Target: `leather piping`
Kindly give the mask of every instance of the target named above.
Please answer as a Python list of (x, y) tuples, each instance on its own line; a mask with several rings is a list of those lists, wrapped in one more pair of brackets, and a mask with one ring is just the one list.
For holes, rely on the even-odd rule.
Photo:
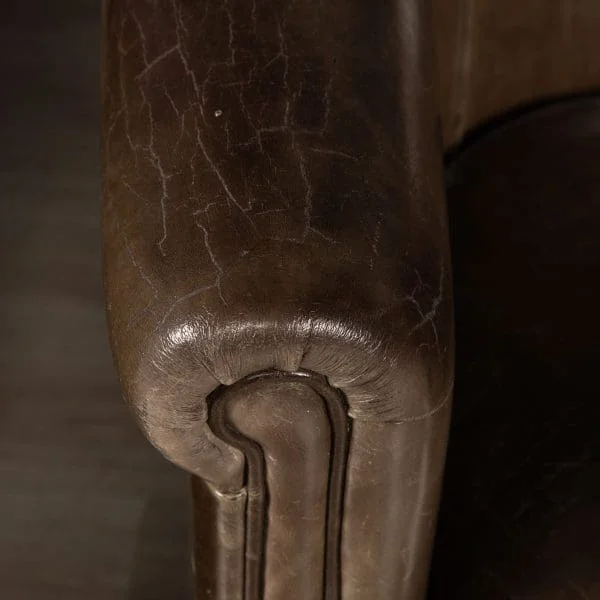
[(265, 463), (261, 445), (243, 435), (227, 420), (227, 404), (247, 383), (261, 379), (282, 378), (292, 381), (300, 380), (311, 388), (324, 402), (331, 428), (331, 442), (327, 513), (326, 522), (325, 565), (323, 577), (324, 600), (340, 600), (341, 578), (340, 558), (346, 464), (351, 433), (351, 420), (348, 416), (346, 401), (341, 391), (330, 386), (324, 377), (308, 371), (291, 373), (279, 371), (264, 371), (249, 376), (230, 386), (219, 388), (208, 397), (209, 415), (209, 424), (214, 434), (225, 442), (243, 452), (246, 459), (245, 483), (247, 490), (247, 502), (245, 532), (244, 600), (259, 600), (263, 597), (264, 585), (265, 549), (268, 519), (269, 492), (267, 487)]

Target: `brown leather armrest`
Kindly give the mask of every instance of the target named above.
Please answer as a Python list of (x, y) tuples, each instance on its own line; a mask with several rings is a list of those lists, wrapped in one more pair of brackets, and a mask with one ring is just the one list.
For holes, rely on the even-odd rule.
[[(352, 434), (345, 451), (345, 509), (342, 589), (354, 590), (343, 597), (416, 598), (424, 584), (411, 575), (412, 562), (427, 554), (441, 470), (452, 378), (452, 332), (450, 271), (433, 75), (426, 38), (427, 18), (421, 0), (377, 3), (318, 0), (226, 2), (113, 0), (106, 3), (104, 97), (105, 170), (104, 249), (108, 309), (113, 348), (125, 394), (148, 438), (172, 461), (207, 481), (214, 493), (235, 495), (246, 486), (243, 453), (211, 427), (208, 396), (258, 372), (269, 371), (315, 377), (340, 395)], [(372, 536), (348, 523), (366, 517), (373, 521)], [(382, 561), (391, 565), (382, 581), (376, 582)], [(359, 555), (352, 555), (353, 535), (363, 545)], [(394, 561), (404, 552), (406, 565), (398, 570)], [(367, 460), (365, 450), (379, 456), (374, 465)], [(373, 498), (352, 500), (369, 492)]]

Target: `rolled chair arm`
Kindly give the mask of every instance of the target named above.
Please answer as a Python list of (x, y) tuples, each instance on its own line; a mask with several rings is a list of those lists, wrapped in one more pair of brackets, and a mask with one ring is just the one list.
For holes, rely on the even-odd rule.
[(109, 0), (105, 3), (104, 124), (104, 266), (112, 346), (125, 395), (147, 437), (165, 456), (194, 475), (199, 529), (204, 532), (197, 552), (198, 598), (338, 598), (417, 599), (423, 596), (443, 465), (453, 376), (451, 281), (435, 88), (428, 39), (428, 11), (421, 0), (366, 2), (359, 0), (156, 1)]

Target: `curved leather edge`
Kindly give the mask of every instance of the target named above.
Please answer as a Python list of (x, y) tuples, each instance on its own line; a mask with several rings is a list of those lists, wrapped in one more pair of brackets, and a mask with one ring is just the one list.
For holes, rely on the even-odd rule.
[(344, 401), (352, 430), (344, 483), (340, 581), (333, 593), (350, 600), (367, 597), (420, 598), (423, 594), (442, 470), (453, 377), (453, 335), (450, 266), (434, 76), (431, 60), (428, 5), (424, 0), (365, 3), (360, 0), (258, 0), (251, 2), (112, 0), (106, 4), (104, 82), (104, 263), (111, 342), (125, 395), (147, 437), (168, 459), (204, 480), (217, 509), (216, 523), (227, 530), (227, 545), (219, 544), (217, 562), (224, 560), (234, 567), (218, 571), (218, 593), (243, 598), (236, 569), (242, 568), (239, 522), (248, 497), (246, 468), (249, 445), (233, 444), (210, 426), (209, 397), (222, 386), (231, 386), (265, 370), (314, 373)]
[(345, 394), (354, 421), (409, 423), (431, 418), (449, 403), (453, 376), (453, 333), (450, 270), (435, 87), (428, 36), (430, 15), (426, 1), (384, 2), (377, 8), (359, 1), (222, 3), (178, 0), (153, 4), (114, 0), (106, 4), (104, 83), (104, 266), (112, 344), (125, 394), (147, 436), (169, 459), (226, 491), (241, 479), (243, 457), (214, 437), (207, 424), (206, 397), (221, 384), (228, 385), (254, 372), (270, 369), (317, 372)]
[(321, 377), (306, 372), (296, 373), (265, 372), (251, 376), (231, 386), (217, 390), (209, 404), (209, 422), (212, 430), (220, 439), (244, 453), (246, 461), (245, 486), (247, 497), (245, 528), (244, 598), (281, 598), (296, 595), (303, 598), (338, 599), (340, 592), (340, 578), (341, 534), (346, 466), (351, 426), (343, 396)]
[(194, 483), (198, 521), (197, 565), (199, 597), (279, 600), (283, 598), (314, 598), (359, 600), (366, 597), (389, 598), (421, 598), (425, 591), (441, 481), (450, 408), (448, 404), (431, 417), (415, 423), (355, 422), (347, 416), (344, 398), (321, 377), (310, 373), (264, 372), (217, 390), (209, 401), (209, 425), (220, 440), (244, 453), (246, 464), (242, 489), (223, 495), (212, 486), (199, 480)]

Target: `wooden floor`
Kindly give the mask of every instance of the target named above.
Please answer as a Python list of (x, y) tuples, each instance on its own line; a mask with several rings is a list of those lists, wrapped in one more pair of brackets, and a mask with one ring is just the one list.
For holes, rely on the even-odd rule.
[(107, 347), (101, 287), (99, 224), (99, 1), (93, 0), (31, 1), (3, 9), (0, 21), (0, 141), (0, 598), (7, 600), (174, 600), (187, 599), (188, 559), (187, 555), (189, 510), (186, 477), (163, 461), (141, 438), (122, 403)]

